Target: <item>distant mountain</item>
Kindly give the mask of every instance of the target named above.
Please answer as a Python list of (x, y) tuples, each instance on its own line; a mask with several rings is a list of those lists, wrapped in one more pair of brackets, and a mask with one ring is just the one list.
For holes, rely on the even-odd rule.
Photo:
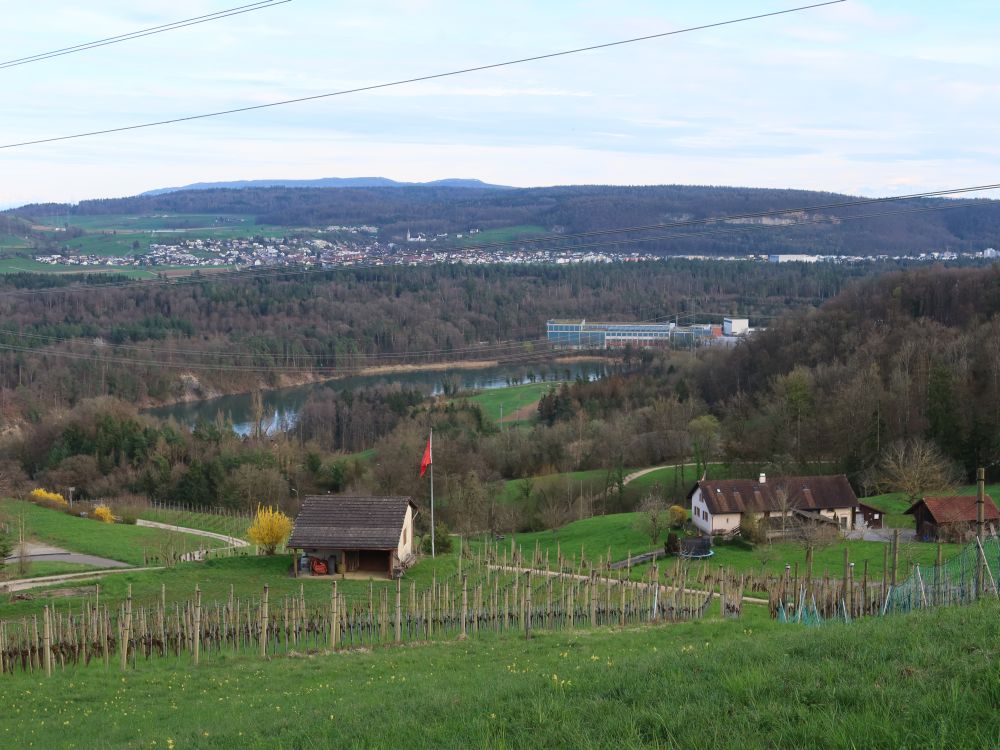
[(425, 182), (401, 182), (382, 177), (332, 178), (305, 180), (250, 180), (223, 182), (210, 182), (194, 183), (186, 186), (162, 188), (144, 192), (141, 196), (154, 196), (187, 190), (271, 188), (279, 187), (290, 188), (356, 188), (425, 186), (430, 187), (449, 187), (475, 189), (514, 189), (507, 186), (489, 184), (477, 179), (450, 178)]

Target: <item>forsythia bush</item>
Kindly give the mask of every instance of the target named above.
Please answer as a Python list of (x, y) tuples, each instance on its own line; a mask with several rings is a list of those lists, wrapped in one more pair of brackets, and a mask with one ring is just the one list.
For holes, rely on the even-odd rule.
[(58, 493), (48, 491), (41, 488), (36, 488), (29, 494), (29, 498), (34, 502), (53, 503), (59, 505), (68, 507), (68, 503), (62, 495)]
[(111, 509), (106, 505), (102, 504), (95, 507), (93, 511), (93, 517), (105, 523), (114, 523), (115, 521)]
[(266, 554), (273, 555), (278, 545), (282, 544), (290, 536), (292, 529), (292, 520), (278, 509), (268, 506), (258, 506), (255, 518), (248, 529), (248, 535), (253, 542), (264, 549)]

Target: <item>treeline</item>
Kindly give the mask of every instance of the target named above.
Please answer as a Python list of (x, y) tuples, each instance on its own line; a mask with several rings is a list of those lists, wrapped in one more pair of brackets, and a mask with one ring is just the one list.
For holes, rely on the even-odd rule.
[[(190, 190), (126, 198), (83, 201), (78, 204), (34, 204), (14, 210), (16, 216), (37, 220), (70, 215), (138, 215), (150, 213), (233, 214), (254, 216), (258, 224), (297, 227), (321, 227), (333, 224), (373, 224), (381, 228), (380, 237), (386, 241), (406, 235), (407, 230), (431, 233), (523, 226), (539, 227), (546, 232), (569, 233), (807, 207), (850, 200), (850, 196), (799, 190), (667, 185), (663, 186), (571, 186), (524, 189), (475, 189), (435, 186), (371, 188), (265, 188)], [(894, 203), (894, 211), (940, 207), (949, 210), (921, 213), (896, 213), (862, 221), (848, 220), (762, 231), (697, 233), (621, 247), (666, 254), (707, 254), (800, 252), (803, 247), (822, 253), (867, 254), (980, 249), (993, 242), (1000, 227), (1000, 206), (996, 202), (925, 200)], [(838, 211), (804, 211), (785, 217), (800, 221), (829, 216), (849, 217), (863, 212), (888, 214), (884, 209), (858, 208)]]
[(697, 371), (698, 391), (723, 422), (727, 453), (746, 460), (766, 461), (781, 456), (788, 462), (834, 460), (859, 481), (884, 447), (899, 439), (922, 438), (933, 442), (971, 477), (976, 466), (990, 465), (994, 477), (1000, 453), (1000, 265), (986, 269), (926, 269), (895, 273), (857, 283), (820, 309), (792, 314), (733, 350), (704, 352)]
[(544, 353), (544, 321), (554, 317), (606, 318), (643, 321), (673, 313), (686, 323), (705, 313), (750, 315), (758, 324), (791, 306), (814, 306), (837, 295), (850, 280), (873, 269), (830, 265), (718, 264), (679, 260), (668, 263), (562, 267), (464, 266), (364, 269), (232, 277), (145, 285), (85, 277), (79, 286), (62, 277), (17, 274), (0, 278), (0, 420), (36, 419), (50, 409), (71, 406), (84, 399), (107, 395), (138, 404), (164, 402), (203, 394), (251, 391), (380, 364), (476, 359), (523, 360)]

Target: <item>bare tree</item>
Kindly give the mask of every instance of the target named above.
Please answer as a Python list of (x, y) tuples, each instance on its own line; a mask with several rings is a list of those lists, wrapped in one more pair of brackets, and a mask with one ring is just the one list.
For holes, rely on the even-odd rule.
[(932, 443), (919, 437), (893, 443), (882, 452), (876, 473), (876, 484), (880, 491), (904, 493), (912, 504), (928, 492), (950, 491), (961, 481), (956, 469), (950, 460)]
[(635, 523), (636, 529), (650, 537), (652, 545), (656, 545), (663, 533), (668, 528), (670, 521), (666, 504), (654, 494), (646, 495), (639, 507), (639, 515)]

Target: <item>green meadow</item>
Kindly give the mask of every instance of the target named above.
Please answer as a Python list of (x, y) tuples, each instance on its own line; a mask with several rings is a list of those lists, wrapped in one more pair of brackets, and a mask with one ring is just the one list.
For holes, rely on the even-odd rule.
[(206, 653), (196, 669), (188, 658), (142, 661), (125, 674), (99, 661), (51, 677), (18, 674), (0, 676), (0, 736), (8, 747), (193, 749), (200, 748), (296, 749), (301, 748), (699, 748), (751, 750), (758, 748), (991, 748), (1000, 744), (1000, 684), (995, 667), (1000, 659), (1000, 604), (986, 601), (967, 608), (950, 608), (813, 629), (755, 618), (582, 631), (536, 632), (529, 641), (513, 637), (262, 659)]

